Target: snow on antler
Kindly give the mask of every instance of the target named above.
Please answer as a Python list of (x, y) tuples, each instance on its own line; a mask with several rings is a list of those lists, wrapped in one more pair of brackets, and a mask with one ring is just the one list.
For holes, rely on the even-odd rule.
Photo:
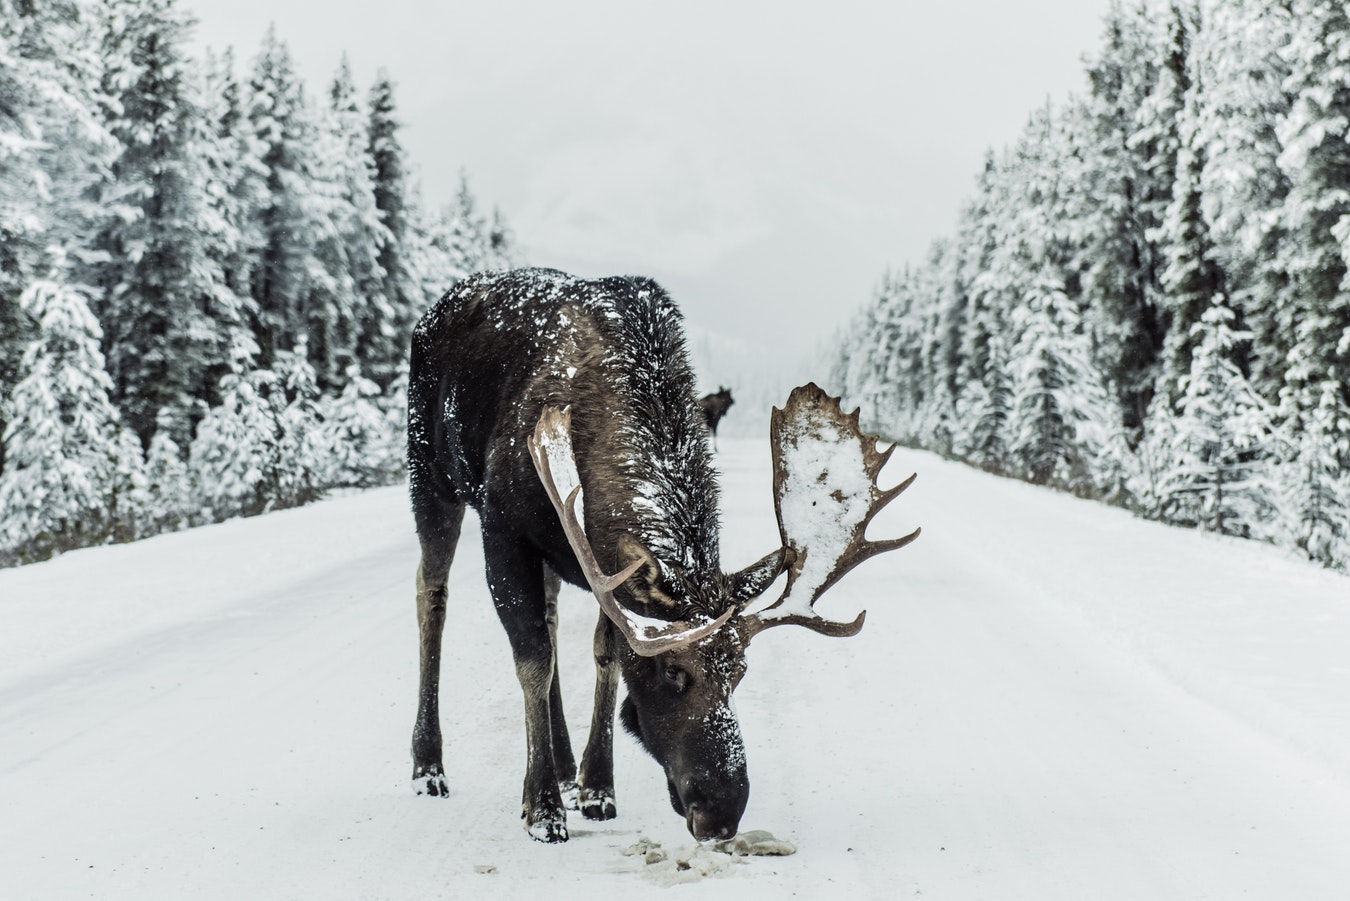
[(746, 617), (751, 634), (773, 625), (798, 624), (832, 636), (856, 635), (864, 622), (865, 610), (849, 623), (826, 620), (814, 611), (814, 602), (852, 568), (874, 555), (905, 546), (916, 538), (920, 530), (898, 539), (874, 542), (865, 539), (865, 529), (878, 512), (912, 483), (914, 476), (885, 492), (877, 487), (877, 479), (894, 448), (879, 453), (875, 438), (860, 431), (857, 411), (845, 415), (838, 402), (813, 383), (794, 389), (783, 409), (772, 411), (771, 438), (774, 457), (774, 499), (782, 543), (793, 553), (784, 594), (770, 607)]

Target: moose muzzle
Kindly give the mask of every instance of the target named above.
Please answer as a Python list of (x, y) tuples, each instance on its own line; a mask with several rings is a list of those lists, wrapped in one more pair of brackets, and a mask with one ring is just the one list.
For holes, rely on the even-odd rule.
[(699, 841), (727, 839), (735, 835), (748, 802), (749, 786), (744, 747), (735, 715), (727, 706), (718, 705), (705, 717), (697, 733), (688, 736), (666, 771), (672, 806), (685, 820), (690, 833)]
[(687, 827), (694, 838), (700, 841), (729, 839), (735, 835), (748, 801), (749, 785), (743, 767), (739, 774), (714, 774), (695, 771), (668, 779), (672, 805), (676, 812), (685, 818)]

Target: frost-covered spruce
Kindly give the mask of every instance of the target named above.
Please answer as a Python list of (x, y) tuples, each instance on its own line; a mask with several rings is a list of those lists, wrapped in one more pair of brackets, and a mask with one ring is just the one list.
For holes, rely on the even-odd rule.
[(37, 324), (38, 337), (24, 355), (21, 379), (10, 398), (9, 419), (4, 435), (6, 467), (0, 475), (0, 548), (22, 560), (42, 559), (62, 550), (133, 537), (144, 477), (140, 445), (125, 428), (109, 397), (111, 385), (99, 347), (101, 331), (81, 293), (60, 281), (45, 280), (34, 283), (22, 296), (21, 307)]
[(1281, 265), (1292, 290), (1286, 300), (1291, 309), (1282, 317), (1292, 326), (1301, 355), (1316, 363), (1344, 365), (1350, 361), (1350, 293), (1346, 289), (1347, 265), (1350, 260), (1350, 194), (1346, 190), (1346, 172), (1350, 170), (1350, 65), (1350, 11), (1342, 0), (1297, 0), (1292, 5), (1290, 43), (1281, 51), (1291, 68), (1283, 89), (1291, 94), (1290, 113), (1279, 123), (1278, 132), (1283, 149), (1278, 163), (1290, 182), (1281, 213), (1281, 223), (1291, 238), (1281, 243)]
[(155, 434), (146, 453), (145, 474), (145, 513), (138, 525), (139, 537), (179, 530), (188, 525), (192, 498), (189, 471), (181, 449), (171, 437), (167, 429), (160, 429)]
[(242, 374), (227, 376), (221, 383), (222, 399), (199, 424), (189, 455), (191, 474), (199, 519), (208, 522), (233, 516), (259, 513), (271, 506), (270, 493), (277, 457), (276, 424), (269, 397), (277, 380), (271, 370), (256, 370)]
[(280, 354), (274, 367), (277, 377), (276, 389), (268, 396), (277, 422), (277, 454), (273, 488), (273, 501), (275, 507), (289, 507), (305, 504), (317, 499), (328, 486), (322, 481), (325, 463), (320, 432), (319, 409), (319, 392), (315, 370), (308, 361), (306, 344), (302, 338), (295, 352)]
[(1218, 296), (1195, 326), (1197, 344), (1175, 413), (1163, 502), (1173, 520), (1232, 535), (1251, 536), (1263, 534), (1274, 512), (1273, 481), (1269, 468), (1274, 460), (1269, 448), (1272, 429), (1268, 407), (1252, 388), (1233, 358), (1238, 344), (1250, 336), (1233, 329), (1234, 314), (1223, 296)]
[(1280, 515), (1278, 541), (1302, 549), (1311, 559), (1333, 567), (1350, 568), (1350, 474), (1346, 464), (1350, 459), (1350, 411), (1341, 395), (1341, 381), (1333, 377), (1311, 384), (1306, 382), (1287, 393), (1280, 437), (1288, 455), (1277, 468)]
[(307, 211), (317, 225), (311, 251), (315, 264), (310, 267), (300, 312), (319, 384), (330, 390), (345, 385), (345, 373), (362, 356), (397, 355), (395, 320), (395, 312), (384, 293), (384, 273), (379, 256), (393, 239), (375, 203), (372, 162), (366, 151), (366, 123), (345, 56), (329, 88), (327, 108), (313, 111), (314, 195)]
[(215, 238), (220, 227), (209, 205), (214, 190), (201, 123), (192, 62), (187, 58), (185, 44), (190, 23), (186, 13), (162, 2), (105, 4), (98, 9), (104, 20), (103, 81), (108, 92), (109, 127), (122, 148), (113, 169), (119, 185), (109, 192), (129, 208), (125, 214), (110, 217), (94, 240), (101, 254), (88, 281), (101, 287), (95, 308), (105, 332), (104, 345), (116, 403), (144, 446), (158, 429), (168, 428), (177, 443), (189, 440), (194, 398), (203, 396), (208, 371), (218, 363), (215, 313), (229, 306)]
[(319, 440), (322, 465), (320, 482), (327, 487), (367, 487), (388, 483), (401, 472), (403, 463), (403, 430), (400, 422), (391, 422), (388, 415), (379, 405), (380, 392), (378, 386), (354, 369), (347, 373), (347, 384), (339, 398), (322, 400), (320, 407), (321, 424)]
[(253, 515), (269, 510), (299, 505), (318, 498), (324, 487), (318, 475), (323, 467), (319, 455), (318, 424), (313, 370), (304, 359), (303, 352), (282, 355), (275, 370), (253, 370), (227, 376), (221, 384), (222, 402), (202, 420), (190, 450), (190, 470), (201, 518), (207, 522), (239, 515)]
[[(0, 1), (0, 367), (0, 406), (20, 380), (24, 353), (35, 335), (19, 301), (24, 292), (62, 266), (55, 258), (80, 250), (98, 221), (115, 214), (118, 206), (92, 200), (117, 148), (96, 110), (97, 89), (91, 76), (98, 54), (91, 28), (65, 3), (17, 3)], [(4, 431), (7, 416), (0, 408), (0, 434)]]
[(1041, 484), (1051, 483), (1075, 490), (1095, 488), (1089, 462), (1101, 448), (1093, 445), (1110, 435), (1120, 416), (1091, 360), (1087, 336), (1081, 331), (1078, 315), (1057, 279), (1048, 276), (1039, 279), (1026, 298), (1026, 304), (1015, 311), (1014, 323), (1022, 329), (1013, 353), (1010, 413), (1010, 452), (1024, 477)]

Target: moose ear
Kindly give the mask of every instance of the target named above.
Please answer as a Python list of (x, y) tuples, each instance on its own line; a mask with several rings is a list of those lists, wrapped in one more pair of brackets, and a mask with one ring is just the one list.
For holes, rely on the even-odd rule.
[(794, 554), (789, 548), (783, 547), (729, 577), (731, 594), (734, 601), (743, 605), (765, 592), (779, 574), (791, 564)]
[(622, 564), (626, 566), (638, 561), (642, 564), (624, 584), (639, 600), (646, 601), (657, 607), (677, 607), (676, 602), (667, 595), (659, 586), (662, 570), (660, 562), (646, 547), (643, 543), (629, 533), (625, 532), (620, 534), (618, 541), (618, 548)]

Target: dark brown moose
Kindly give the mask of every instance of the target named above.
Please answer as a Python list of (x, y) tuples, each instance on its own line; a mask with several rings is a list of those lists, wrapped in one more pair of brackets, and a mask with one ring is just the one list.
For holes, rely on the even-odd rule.
[(708, 427), (713, 436), (714, 446), (716, 447), (717, 430), (720, 422), (734, 402), (730, 390), (720, 384), (718, 392), (708, 394), (699, 399), (698, 403)]
[[(772, 417), (775, 504), (783, 546), (738, 573), (720, 569), (718, 491), (676, 307), (657, 283), (636, 277), (583, 280), (546, 269), (472, 275), (444, 296), (420, 321), (413, 338), (409, 393), (409, 487), (421, 551), (416, 590), (421, 642), (419, 702), (412, 743), (414, 789), (423, 794), (447, 796), (438, 708), (438, 684), (448, 577), (466, 504), (480, 515), (489, 590), (510, 642), (525, 703), (528, 758), (522, 804), (526, 829), (537, 841), (565, 842), (568, 806), (595, 821), (615, 817), (612, 747), (614, 711), (620, 674), (627, 689), (619, 719), (664, 769), (672, 805), (699, 841), (734, 836), (748, 799), (747, 759), (730, 697), (746, 670), (746, 644), (763, 628), (794, 623), (836, 637), (856, 634), (864, 619), (827, 621), (814, 611), (815, 599), (863, 559), (908, 544), (918, 533), (879, 543), (863, 538), (869, 520), (913, 480), (882, 492), (875, 482), (889, 455), (815, 385), (799, 387)], [(557, 596), (563, 580), (590, 588), (601, 606), (593, 644), (597, 675), (591, 734), (577, 767), (563, 715), (556, 665)], [(778, 601), (751, 615), (744, 611), (785, 570), (787, 583)]]

